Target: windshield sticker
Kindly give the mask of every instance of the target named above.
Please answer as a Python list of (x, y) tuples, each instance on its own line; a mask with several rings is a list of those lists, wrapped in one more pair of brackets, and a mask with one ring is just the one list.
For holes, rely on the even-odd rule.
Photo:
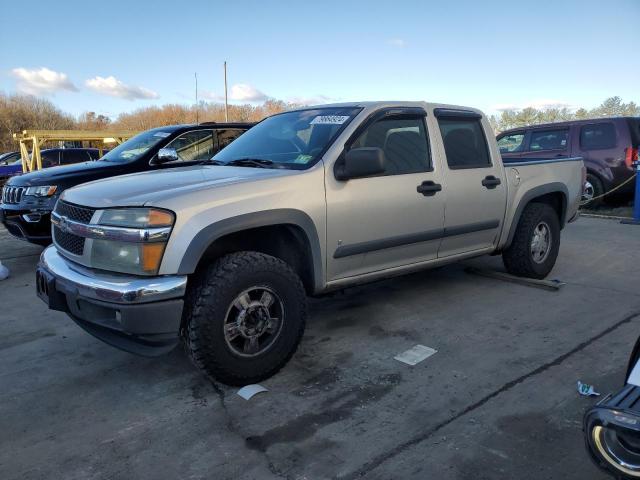
[(300, 164), (305, 164), (312, 160), (314, 156), (310, 155), (300, 154), (293, 161), (293, 163)]
[(165, 138), (169, 136), (171, 134), (167, 132), (158, 132), (153, 135), (155, 137)]
[(329, 115), (323, 115), (321, 116), (317, 116), (309, 123), (313, 125), (317, 124), (336, 125), (341, 125), (346, 122), (349, 118), (349, 116)]

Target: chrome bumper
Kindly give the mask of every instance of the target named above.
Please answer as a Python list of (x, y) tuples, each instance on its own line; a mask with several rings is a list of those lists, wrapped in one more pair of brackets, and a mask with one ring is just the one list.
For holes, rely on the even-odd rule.
[(41, 255), (39, 266), (47, 271), (55, 277), (57, 284), (61, 285), (65, 290), (77, 292), (77, 296), (104, 302), (129, 305), (181, 298), (185, 295), (187, 283), (187, 276), (172, 276), (138, 277), (130, 275), (103, 272), (87, 268), (74, 263), (62, 257), (54, 246), (48, 246)]

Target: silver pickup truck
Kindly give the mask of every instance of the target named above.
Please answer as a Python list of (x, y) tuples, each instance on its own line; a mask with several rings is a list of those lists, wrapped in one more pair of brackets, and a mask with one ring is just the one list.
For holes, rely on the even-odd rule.
[(576, 218), (585, 174), (581, 159), (539, 159), (503, 164), (489, 123), (480, 111), (464, 107), (417, 102), (368, 102), (329, 105), (290, 111), (267, 118), (202, 165), (130, 175), (89, 183), (65, 191), (52, 214), (53, 245), (42, 253), (37, 275), (38, 294), (52, 309), (63, 311), (91, 334), (119, 348), (150, 356), (170, 351), (182, 339), (194, 363), (209, 376), (230, 384), (249, 384), (276, 373), (294, 353), (303, 334), (307, 313), (306, 296), (487, 254), (502, 254), (507, 271), (516, 275), (543, 279), (552, 269), (558, 253), (561, 228)]

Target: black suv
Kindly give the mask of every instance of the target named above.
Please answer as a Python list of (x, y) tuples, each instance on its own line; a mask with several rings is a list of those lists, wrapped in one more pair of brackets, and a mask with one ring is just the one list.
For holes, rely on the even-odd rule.
[[(186, 166), (207, 160), (254, 125), (247, 123), (203, 123), (196, 125), (181, 125), (161, 127), (143, 132), (114, 148), (97, 161), (88, 161), (72, 165), (60, 166), (13, 177), (3, 187), (0, 208), (0, 220), (13, 236), (34, 243), (45, 245), (51, 243), (50, 215), (60, 194), (66, 189), (84, 183), (109, 177), (163, 168)], [(64, 156), (59, 159), (59, 165), (63, 165)], [(81, 149), (60, 149), (63, 152)]]

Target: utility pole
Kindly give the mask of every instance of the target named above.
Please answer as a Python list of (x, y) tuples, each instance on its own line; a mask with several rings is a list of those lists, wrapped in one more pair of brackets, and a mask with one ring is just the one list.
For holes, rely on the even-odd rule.
[(228, 106), (227, 85), (227, 63), (225, 60), (224, 65), (224, 82), (225, 102), (225, 121), (227, 122), (229, 121), (228, 116)]
[(198, 87), (197, 72), (194, 73), (195, 83), (195, 93), (196, 113), (196, 124), (199, 124), (199, 112), (198, 93)]

